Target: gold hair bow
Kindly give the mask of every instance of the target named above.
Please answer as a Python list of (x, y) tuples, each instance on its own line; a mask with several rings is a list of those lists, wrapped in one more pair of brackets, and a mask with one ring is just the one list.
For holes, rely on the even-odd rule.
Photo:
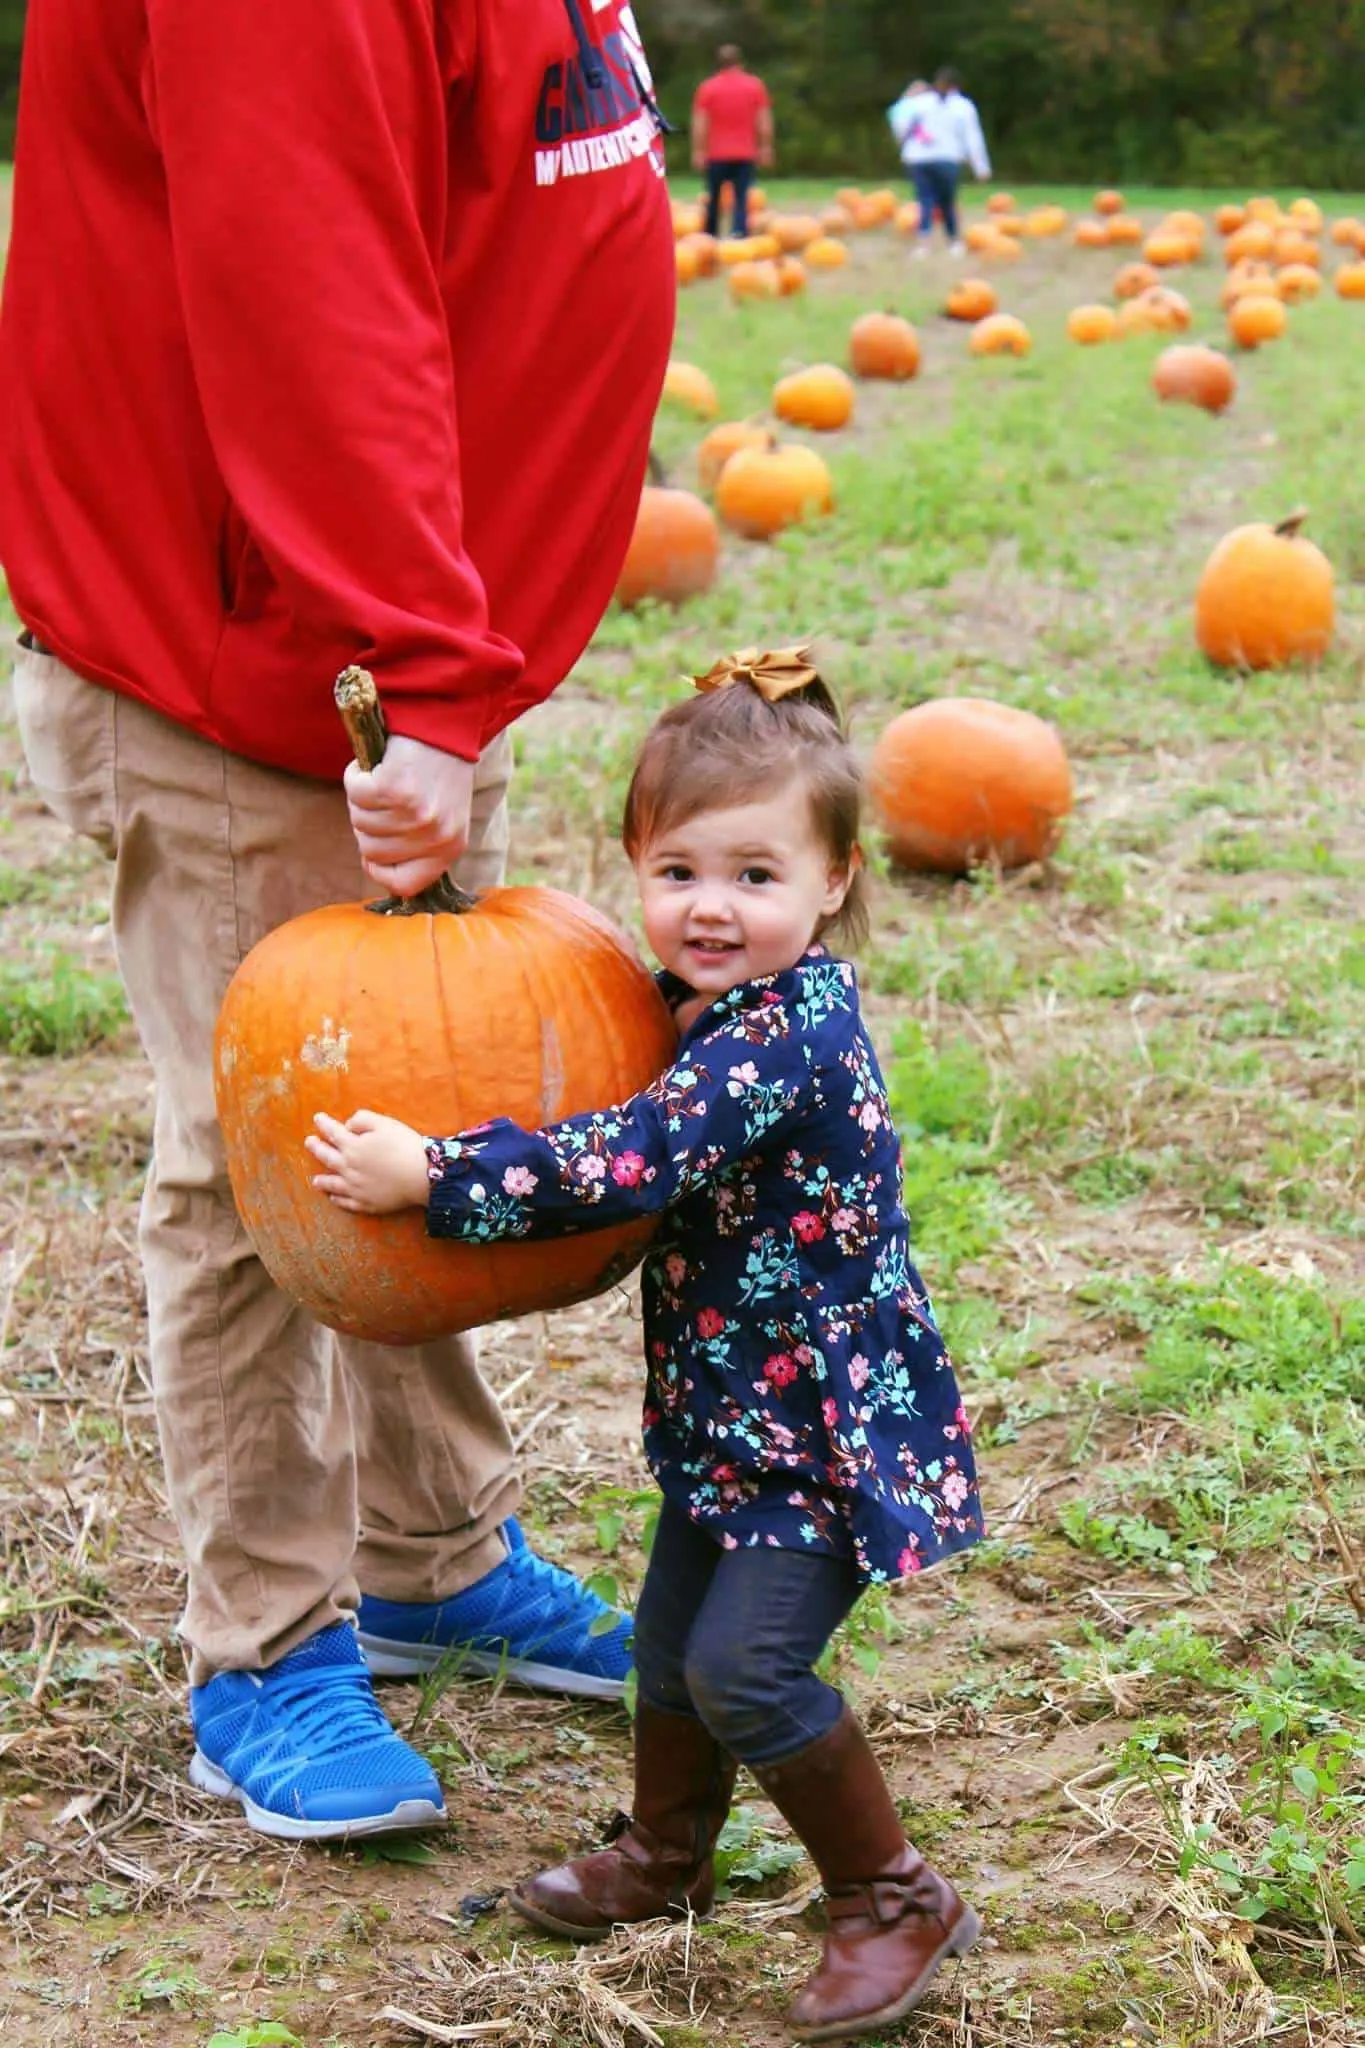
[(741, 681), (749, 683), (770, 703), (775, 703), (787, 694), (802, 689), (819, 680), (818, 670), (810, 663), (808, 645), (765, 651), (750, 647), (718, 660), (706, 674), (692, 678), (697, 691), (711, 692)]

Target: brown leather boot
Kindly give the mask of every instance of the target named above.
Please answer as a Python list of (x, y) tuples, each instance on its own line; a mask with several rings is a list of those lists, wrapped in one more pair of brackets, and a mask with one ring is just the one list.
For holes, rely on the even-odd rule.
[(737, 1766), (696, 1719), (639, 1704), (634, 1726), (635, 1794), (633, 1817), (619, 1816), (603, 1849), (523, 1881), (508, 1897), (515, 1910), (543, 1929), (580, 1941), (602, 1940), (616, 1924), (637, 1922), (669, 1914), (708, 1914), (714, 1902), (713, 1849), (731, 1805)]
[(847, 1708), (832, 1732), (795, 1756), (752, 1772), (812, 1855), (827, 1892), (828, 1927), (820, 1966), (798, 1995), (791, 2012), (792, 2031), (799, 2040), (820, 2042), (851, 2038), (893, 2024), (917, 2005), (944, 1959), (970, 1950), (980, 1931), (979, 1915), (908, 1845), (881, 1771), (854, 1715)]

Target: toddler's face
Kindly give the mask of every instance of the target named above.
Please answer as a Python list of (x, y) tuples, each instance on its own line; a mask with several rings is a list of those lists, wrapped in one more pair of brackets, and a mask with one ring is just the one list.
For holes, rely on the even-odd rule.
[(836, 865), (814, 829), (807, 791), (797, 779), (766, 798), (700, 814), (670, 829), (642, 851), (635, 864), (647, 937), (659, 960), (699, 993), (715, 998), (746, 980), (791, 968), (810, 945), (821, 922), (839, 910), (851, 882), (849, 871)]

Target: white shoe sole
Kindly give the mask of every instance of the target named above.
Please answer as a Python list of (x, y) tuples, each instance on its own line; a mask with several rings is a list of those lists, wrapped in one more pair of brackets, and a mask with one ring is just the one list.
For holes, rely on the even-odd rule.
[(188, 1770), (189, 1781), (204, 1793), (239, 1802), (248, 1825), (257, 1832), (284, 1840), (345, 1840), (439, 1825), (446, 1820), (445, 1807), (423, 1799), (403, 1801), (388, 1814), (341, 1821), (312, 1821), (281, 1815), (258, 1806), (241, 1787), (196, 1748)]
[(438, 1644), (411, 1644), (370, 1636), (361, 1631), (356, 1637), (371, 1677), (419, 1678), (446, 1665), (453, 1675), (467, 1674), (504, 1678), (529, 1688), (572, 1696), (615, 1701), (625, 1697), (624, 1682), (472, 1649), (443, 1647)]

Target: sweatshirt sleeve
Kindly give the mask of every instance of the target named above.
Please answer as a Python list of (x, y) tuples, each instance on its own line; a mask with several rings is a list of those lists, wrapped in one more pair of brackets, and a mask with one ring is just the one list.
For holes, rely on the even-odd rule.
[(978, 111), (974, 102), (964, 99), (961, 110), (965, 153), (976, 176), (981, 179), (990, 179), (991, 168)]
[(782, 1003), (751, 1010), (689, 1044), (677, 1062), (646, 1090), (618, 1107), (573, 1117), (531, 1132), (503, 1119), (452, 1138), (427, 1140), (431, 1180), (426, 1226), (431, 1236), (476, 1240), (557, 1236), (604, 1228), (659, 1212), (718, 1178), (738, 1161), (774, 1143), (800, 1120), (815, 1100), (815, 1071), (808, 1045)]
[[(174, 254), (195, 375), (210, 437), (233, 504), (303, 629), (353, 644), (353, 659), (374, 669), (391, 729), (474, 759), (490, 706), (520, 675), (521, 652), (491, 629), (483, 583), (464, 549), (456, 396), (438, 263), (447, 206), (446, 89), (429, 0), (148, 0), (147, 109), (163, 160)], [(330, 675), (300, 685), (328, 689)]]

